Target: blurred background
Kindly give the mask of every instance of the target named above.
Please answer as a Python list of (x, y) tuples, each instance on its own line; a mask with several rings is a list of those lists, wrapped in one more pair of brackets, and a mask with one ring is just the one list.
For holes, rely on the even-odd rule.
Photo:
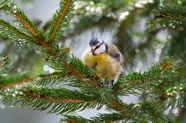
[[(111, 42), (117, 45), (119, 49), (122, 53), (125, 59), (125, 74), (135, 71), (141, 71), (142, 73), (152, 66), (154, 62), (158, 62), (161, 57), (168, 56), (172, 56), (181, 62), (182, 67), (180, 71), (180, 76), (175, 80), (179, 83), (185, 81), (186, 73), (185, 69), (186, 65), (186, 40), (185, 31), (186, 23), (177, 21), (171, 21), (165, 25), (156, 25), (157, 27), (150, 30), (149, 21), (157, 16), (151, 11), (159, 5), (167, 4), (172, 5), (177, 5), (186, 6), (186, 0), (108, 0), (76, 0), (74, 8), (74, 15), (69, 26), (65, 30), (59, 41), (60, 44), (70, 48), (72, 53), (77, 57), (81, 59), (81, 55), (86, 48), (88, 48), (88, 42), (93, 37), (97, 37), (102, 39), (106, 42)], [(53, 69), (45, 63), (45, 60), (40, 57), (35, 50), (26, 46), (21, 46), (21, 44), (16, 44), (0, 37), (0, 43), (1, 55), (11, 54), (14, 58), (13, 67), (11, 72), (22, 72), (26, 70), (34, 71), (34, 74), (41, 73), (48, 73), (53, 72)], [(40, 28), (44, 31), (46, 31), (50, 24), (53, 14), (59, 7), (60, 0), (15, 0), (21, 9), (23, 9), (25, 14)], [(1, 104), (0, 105), (0, 123), (57, 123), (62, 116), (54, 114), (48, 114), (45, 112), (34, 111), (28, 107), (18, 108), (20, 107), (7, 107)], [(186, 101), (184, 101), (182, 108), (172, 110), (172, 114), (177, 118), (177, 122), (184, 123), (185, 109), (185, 105)], [(92, 110), (93, 109), (80, 112), (74, 112), (80, 115), (90, 118), (91, 116), (95, 116), (98, 112), (104, 112), (104, 108), (100, 111)], [(134, 103), (138, 101), (138, 98), (131, 95), (127, 97), (123, 97), (123, 100), (128, 103)], [(14, 21), (15, 19), (2, 13), (0, 17), (6, 20)]]

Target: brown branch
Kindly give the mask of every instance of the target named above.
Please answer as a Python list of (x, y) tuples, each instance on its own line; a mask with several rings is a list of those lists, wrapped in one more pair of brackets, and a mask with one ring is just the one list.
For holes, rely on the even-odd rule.
[[(33, 91), (29, 90), (31, 91), (22, 92), (26, 95), (27, 98), (29, 96), (34, 98), (46, 100), (56, 102), (58, 102), (63, 103), (61, 102), (70, 103), (81, 103), (85, 102), (85, 100), (77, 99), (62, 99), (50, 97), (46, 97), (45, 95), (34, 94)], [(112, 100), (111, 105), (113, 107), (120, 111), (124, 110), (124, 106), (123, 106), (116, 101), (117, 100)], [(89, 100), (92, 102), (97, 102), (100, 100)]]
[(161, 74), (162, 73), (169, 68), (172, 64), (169, 62), (162, 64), (163, 67), (159, 70), (161, 70)]
[(2, 68), (6, 61), (10, 59), (10, 56), (7, 56), (0, 64), (0, 68)]
[(64, 62), (63, 64), (70, 72), (72, 74), (79, 80), (83, 83), (85, 84), (87, 82), (83, 79), (84, 77), (84, 75), (79, 73), (72, 67), (68, 64)]
[(124, 87), (120, 87), (114, 90), (113, 93), (115, 94), (124, 89), (126, 86)]
[[(77, 99), (61, 99), (52, 97), (48, 97), (44, 95), (36, 94), (34, 94), (32, 90), (24, 92), (23, 92), (26, 96), (27, 98), (29, 96), (34, 98), (46, 100), (55, 102), (59, 102), (72, 103), (80, 103), (85, 102), (85, 100)], [(98, 102), (98, 100), (89, 100), (92, 102)]]
[(41, 80), (51, 79), (62, 75), (60, 74), (54, 74), (47, 76), (43, 77), (39, 77), (41, 78)]
[[(172, 66), (172, 64), (169, 60), (167, 63), (163, 63), (162, 66), (162, 68), (160, 68), (160, 73), (157, 73), (159, 74), (155, 76), (158, 76), (162, 74), (162, 73)], [(141, 80), (132, 80), (128, 83), (130, 84), (134, 84), (135, 81), (141, 81), (142, 85), (144, 83), (151, 82), (147, 79), (143, 79)], [(124, 90), (122, 89), (127, 88), (127, 86), (124, 86), (116, 88), (113, 92), (115, 94), (119, 91)], [(166, 93), (158, 88), (154, 88), (155, 90), (163, 94), (164, 94)]]
[(57, 52), (53, 49), (52, 48), (50, 45), (52, 43), (43, 41), (42, 40), (41, 45), (47, 49), (52, 55), (56, 57), (57, 56)]
[[(50, 43), (43, 41), (39, 40), (37, 40), (41, 42), (39, 42), (33, 41), (32, 38), (31, 38), (27, 35), (20, 31), (16, 28), (11, 26), (11, 27), (8, 25), (9, 24), (3, 21), (0, 21), (0, 25), (1, 25), (5, 28), (9, 30), (14, 33), (15, 33), (20, 37), (24, 39), (25, 39), (29, 40), (38, 45), (41, 45), (47, 49), (52, 55), (57, 56), (57, 54), (55, 50), (51, 48), (50, 44), (52, 43), (48, 42)], [(16, 17), (28, 30), (34, 37), (38, 39), (39, 38), (40, 38), (35, 29), (33, 28), (31, 27), (33, 26), (29, 24), (31, 23), (27, 23), (29, 22), (25, 19), (24, 18), (20, 13), (18, 10), (14, 11), (13, 13)]]
[(77, 123), (79, 122), (75, 122), (73, 121), (67, 120), (67, 122), (65, 123)]
[(6, 24), (8, 23), (1, 20), (0, 21), (0, 25), (14, 33), (15, 33), (20, 37), (24, 39), (31, 40), (31, 38), (25, 34), (21, 32), (16, 28), (11, 26), (11, 27)]
[(50, 37), (49, 41), (50, 43), (53, 39), (57, 31), (60, 26), (61, 22), (67, 13), (67, 11), (70, 5), (71, 1), (72, 0), (67, 0), (67, 2), (62, 2), (60, 3), (65, 4), (65, 7), (60, 16), (58, 20), (52, 33)]
[(28, 21), (24, 19), (22, 15), (21, 15), (19, 11), (15, 11), (13, 12), (17, 19), (19, 19), (21, 23), (25, 26), (34, 37), (39, 38), (39, 36), (35, 30), (33, 27), (32, 29), (32, 27), (28, 22)]
[(24, 80), (12, 83), (10, 83), (6, 85), (1, 87), (2, 89), (14, 87), (17, 85), (19, 85), (26, 82), (27, 83), (32, 81), (34, 79), (30, 77), (28, 77), (24, 79)]
[(116, 101), (117, 100), (112, 100), (111, 102), (111, 106), (115, 108), (120, 111), (124, 110), (124, 106), (123, 106)]

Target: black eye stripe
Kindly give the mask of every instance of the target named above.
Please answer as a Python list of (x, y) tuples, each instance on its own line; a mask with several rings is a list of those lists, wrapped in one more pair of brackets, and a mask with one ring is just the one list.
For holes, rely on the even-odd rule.
[(94, 50), (98, 49), (101, 45), (101, 44), (97, 46), (96, 46)]
[(98, 49), (98, 48), (103, 44), (105, 43), (103, 41), (100, 45), (96, 46), (94, 50)]

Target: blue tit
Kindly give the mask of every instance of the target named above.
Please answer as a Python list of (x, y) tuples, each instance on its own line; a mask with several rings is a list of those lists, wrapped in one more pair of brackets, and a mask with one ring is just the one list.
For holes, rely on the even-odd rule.
[(117, 76), (121, 74), (124, 70), (123, 67), (124, 63), (124, 59), (122, 55), (118, 49), (114, 44), (110, 43), (106, 43), (102, 40), (97, 38), (92, 38), (89, 43), (90, 48), (86, 49), (82, 55), (82, 60), (83, 64), (94, 70), (96, 70), (98, 73), (99, 74), (106, 79), (106, 82), (110, 80), (112, 85), (114, 81)]

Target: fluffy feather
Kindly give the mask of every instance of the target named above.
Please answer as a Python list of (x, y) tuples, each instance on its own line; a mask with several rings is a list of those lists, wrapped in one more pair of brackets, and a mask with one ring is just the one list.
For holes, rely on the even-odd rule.
[(108, 52), (105, 52), (101, 54), (97, 55), (93, 55), (91, 54), (91, 50), (90, 48), (84, 51), (83, 55), (82, 56), (82, 60), (83, 64), (84, 64), (90, 68), (95, 69), (103, 78), (104, 76), (106, 80), (114, 80), (122, 71), (123, 73), (123, 58), (121, 54), (117, 49), (113, 44), (110, 44), (107, 46), (112, 47), (114, 46), (114, 49), (107, 48), (111, 50), (108, 50)]

